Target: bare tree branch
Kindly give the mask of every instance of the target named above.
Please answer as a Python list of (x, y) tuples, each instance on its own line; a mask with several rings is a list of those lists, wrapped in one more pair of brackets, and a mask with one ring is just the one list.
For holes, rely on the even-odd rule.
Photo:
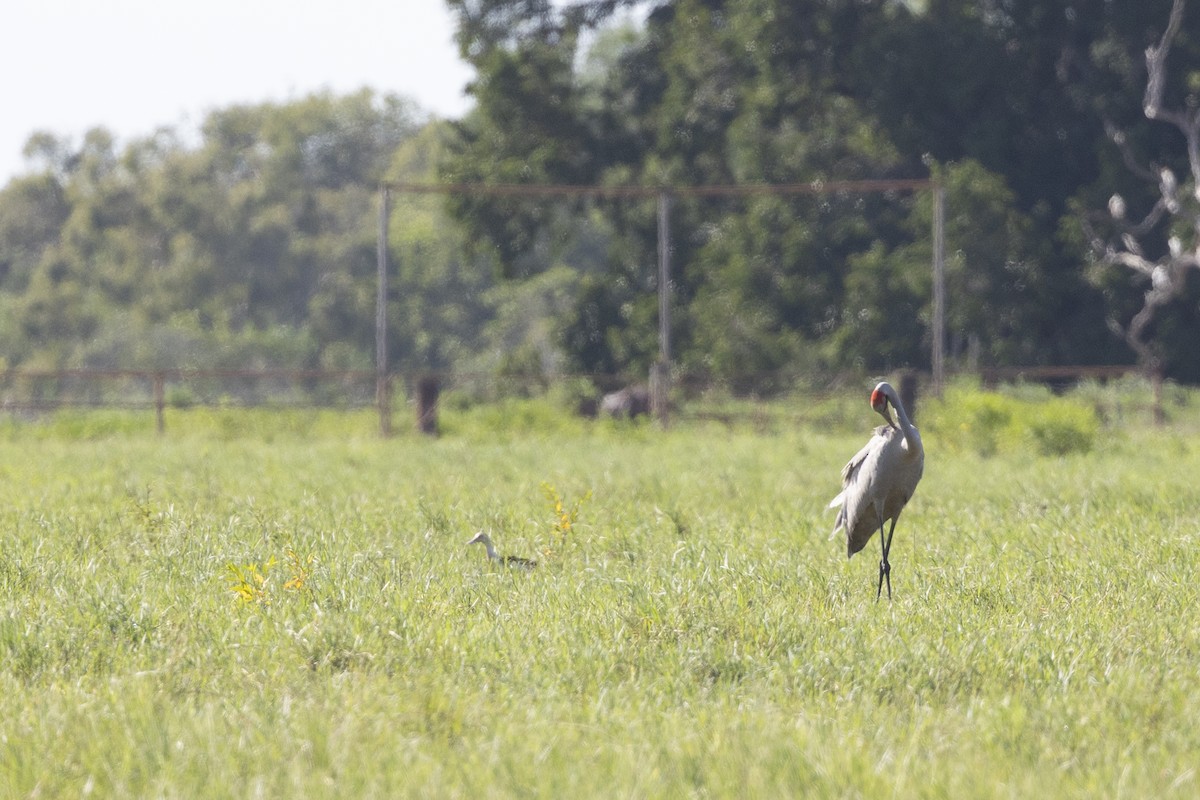
[(1174, 112), (1166, 112), (1161, 108), (1166, 76), (1165, 65), (1173, 39), (1181, 26), (1185, 2), (1181, 0), (1174, 0), (1167, 27), (1157, 46), (1151, 45), (1145, 52), (1148, 74), (1147, 86), (1144, 98), (1144, 113), (1147, 118), (1153, 120), (1161, 118), (1166, 119), (1167, 115), (1175, 116)]
[(1190, 164), (1194, 180), (1197, 186), (1197, 199), (1200, 200), (1200, 110), (1189, 111), (1164, 109), (1162, 105), (1166, 78), (1166, 62), (1172, 43), (1182, 24), (1185, 5), (1185, 0), (1174, 0), (1167, 27), (1158, 44), (1150, 46), (1145, 53), (1148, 75), (1143, 111), (1148, 119), (1168, 122), (1179, 128), (1186, 138)]
[[(1159, 42), (1146, 49), (1147, 80), (1143, 109), (1146, 119), (1172, 124), (1180, 130), (1186, 140), (1191, 178), (1191, 198), (1181, 194), (1178, 178), (1170, 168), (1147, 169), (1138, 163), (1123, 133), (1106, 120), (1106, 133), (1119, 149), (1126, 165), (1134, 175), (1156, 186), (1159, 197), (1148, 213), (1137, 223), (1127, 219), (1127, 205), (1119, 195), (1114, 194), (1108, 201), (1109, 216), (1116, 227), (1116, 235), (1107, 242), (1097, 232), (1090, 219), (1083, 219), (1084, 229), (1103, 263), (1124, 267), (1149, 283), (1141, 308), (1121, 332), (1143, 365), (1153, 369), (1159, 366), (1158, 350), (1150, 340), (1153, 322), (1157, 313), (1182, 292), (1188, 270), (1200, 268), (1200, 164), (1200, 111), (1163, 107), (1167, 79), (1166, 62), (1172, 45), (1182, 25), (1186, 1), (1174, 0), (1167, 25)], [(1167, 235), (1167, 253), (1154, 260), (1145, 253), (1161, 250), (1161, 246), (1148, 248), (1142, 241), (1153, 233)], [(1170, 230), (1172, 220), (1191, 221), (1191, 240), (1188, 246)], [(1109, 325), (1121, 329), (1114, 319)]]
[(1139, 163), (1130, 146), (1125, 132), (1119, 129), (1111, 120), (1106, 118), (1104, 122), (1106, 134), (1117, 147), (1127, 168), (1136, 176), (1148, 180), (1153, 179), (1154, 173), (1152, 169)]

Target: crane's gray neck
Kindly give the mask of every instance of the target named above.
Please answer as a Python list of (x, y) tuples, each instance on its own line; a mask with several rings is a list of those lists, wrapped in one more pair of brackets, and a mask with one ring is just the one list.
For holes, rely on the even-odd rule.
[(494, 560), (500, 560), (500, 557), (496, 551), (490, 538), (483, 538), (482, 541), (485, 547), (489, 559)]
[(908, 416), (903, 404), (897, 401), (892, 404), (895, 410), (899, 427), (909, 445), (914, 451), (923, 447), (920, 439), (920, 435)]

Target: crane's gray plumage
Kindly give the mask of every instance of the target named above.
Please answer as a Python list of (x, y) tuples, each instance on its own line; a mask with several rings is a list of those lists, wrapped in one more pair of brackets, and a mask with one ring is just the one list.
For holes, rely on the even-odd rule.
[[(914, 492), (923, 472), (924, 452), (919, 432), (909, 419), (894, 388), (886, 382), (880, 382), (871, 394), (871, 407), (886, 420), (887, 424), (876, 428), (870, 440), (842, 469), (843, 489), (829, 505), (838, 509), (833, 536), (843, 530), (846, 534), (847, 558), (862, 550), (876, 531), (880, 531), (882, 552), (877, 599), (886, 580), (891, 597), (889, 553), (892, 535), (897, 519)], [(884, 524), (890, 520), (892, 524), (887, 536), (882, 535)], [(896, 422), (892, 418), (888, 409), (889, 404), (896, 410)]]
[(467, 544), (482, 543), (486, 549), (487, 555), (490, 560), (510, 566), (520, 567), (530, 569), (537, 565), (536, 561), (517, 556), (509, 555), (502, 556), (498, 554), (488, 534), (480, 530)]

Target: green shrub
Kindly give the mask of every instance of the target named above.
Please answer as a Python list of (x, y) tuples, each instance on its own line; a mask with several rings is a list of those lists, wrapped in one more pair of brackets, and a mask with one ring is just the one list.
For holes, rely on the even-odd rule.
[(984, 457), (1029, 447), (1040, 455), (1054, 456), (1089, 452), (1094, 446), (1099, 424), (1095, 408), (1067, 398), (1027, 399), (955, 385), (948, 390), (942, 400), (929, 402), (920, 426), (942, 446), (957, 450), (973, 451)]
[(167, 406), (177, 409), (187, 409), (197, 405), (198, 399), (194, 391), (186, 386), (172, 386), (165, 392), (164, 401)]
[(545, 398), (526, 399), (509, 398), (495, 402), (475, 405), (464, 409), (444, 409), (439, 421), (442, 433), (447, 435), (486, 436), (501, 434), (508, 436), (534, 435), (553, 436), (566, 432), (577, 433), (584, 428), (585, 421)]
[(1077, 452), (1086, 453), (1093, 448), (1099, 424), (1094, 409), (1066, 399), (1058, 399), (1038, 405), (1031, 405), (1026, 427), (1039, 455), (1064, 455)]
[(992, 455), (998, 450), (1002, 440), (1012, 425), (1017, 401), (997, 394), (978, 392), (963, 396), (958, 404), (961, 418), (959, 429), (969, 447), (982, 455)]

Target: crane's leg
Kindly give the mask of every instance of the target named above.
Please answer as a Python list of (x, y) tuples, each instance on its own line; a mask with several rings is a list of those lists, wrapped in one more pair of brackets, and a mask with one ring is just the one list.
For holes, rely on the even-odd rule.
[(885, 539), (883, 530), (885, 522), (880, 514), (879, 525), (879, 536), (881, 544), (881, 549), (882, 557), (879, 570), (879, 579), (877, 589), (877, 602), (880, 598), (886, 577), (887, 583), (890, 601), (891, 597), (890, 576), (890, 564), (888, 561), (888, 552), (889, 548), (888, 543)]
[(882, 559), (880, 565), (880, 585), (877, 591), (877, 602), (879, 598), (885, 578), (890, 601), (892, 594), (890, 582), (890, 568), (889, 555), (896, 522), (894, 517), (885, 540), (883, 533), (883, 524), (881, 520), (880, 533), (880, 537), (882, 553)]

